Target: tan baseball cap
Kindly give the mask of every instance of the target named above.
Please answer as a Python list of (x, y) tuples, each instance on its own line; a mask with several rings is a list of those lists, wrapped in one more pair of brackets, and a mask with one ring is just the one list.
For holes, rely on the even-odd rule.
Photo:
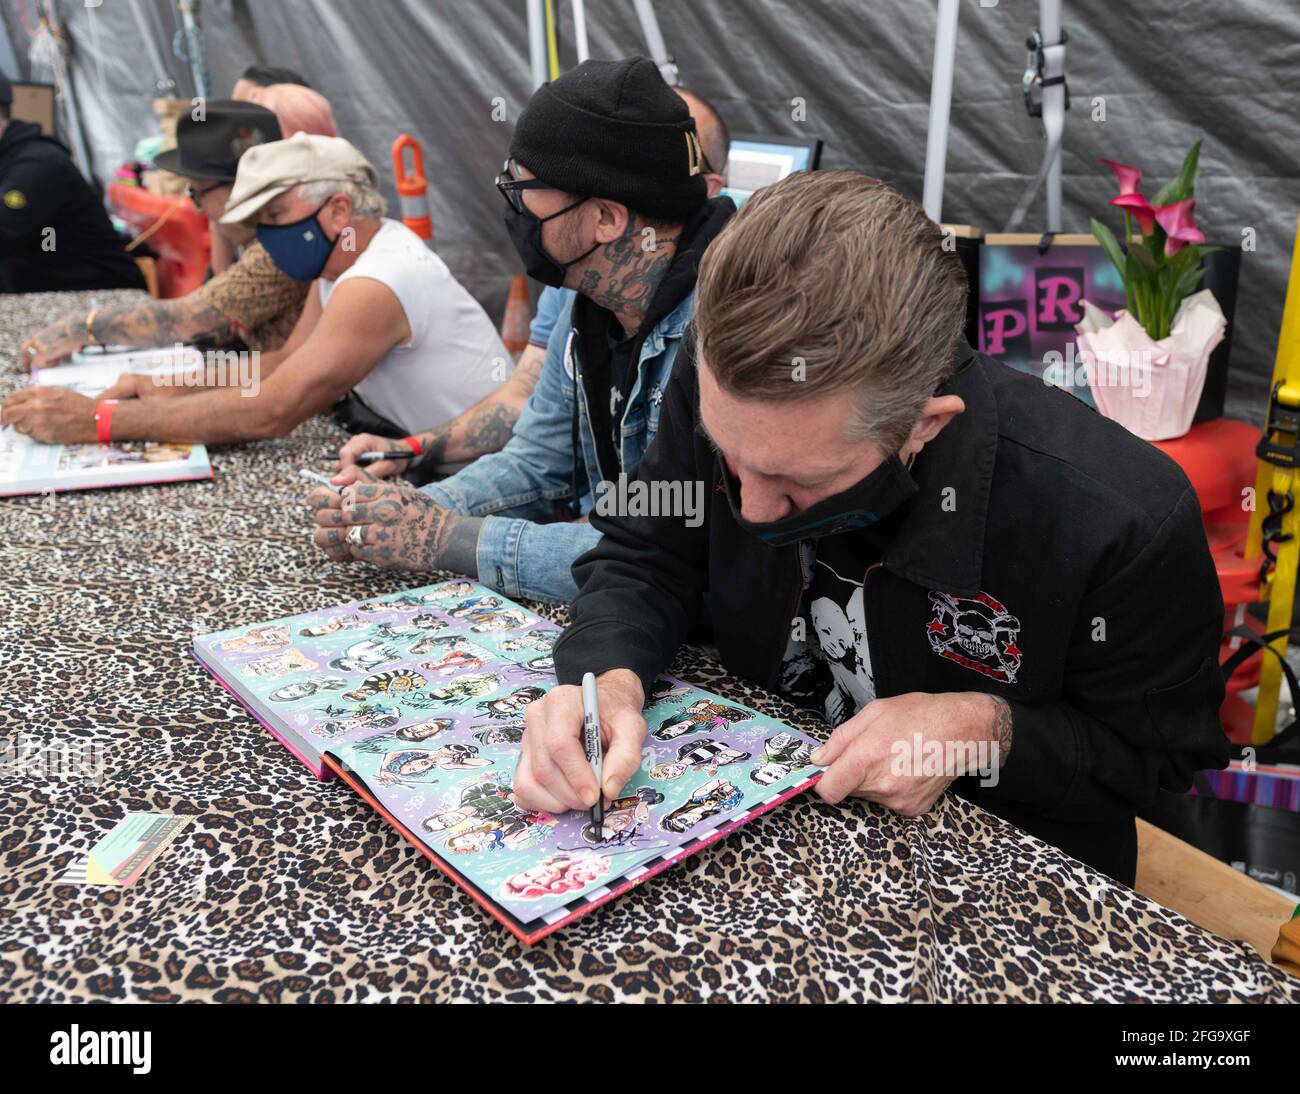
[(349, 181), (377, 188), (378, 176), (374, 166), (346, 139), (297, 132), (290, 138), (257, 145), (245, 151), (239, 160), (237, 174), (221, 222), (228, 224), (244, 223), (255, 216), (261, 208), (280, 195), (301, 184), (322, 181)]

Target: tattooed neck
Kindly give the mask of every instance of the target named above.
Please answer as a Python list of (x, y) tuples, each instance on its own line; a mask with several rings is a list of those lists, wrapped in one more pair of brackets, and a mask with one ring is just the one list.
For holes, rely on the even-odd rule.
[(631, 218), (624, 235), (598, 249), (599, 261), (584, 273), (577, 290), (598, 305), (610, 311), (628, 332), (637, 330), (643, 321), (660, 282), (675, 255), (680, 229), (673, 227), (659, 233)]

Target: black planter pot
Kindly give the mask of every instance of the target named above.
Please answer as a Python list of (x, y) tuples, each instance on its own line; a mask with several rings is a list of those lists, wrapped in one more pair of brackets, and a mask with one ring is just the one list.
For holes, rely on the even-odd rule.
[(1234, 313), (1241, 259), (1240, 246), (1233, 245), (1205, 256), (1204, 261), (1206, 272), (1200, 288), (1207, 288), (1212, 292), (1222, 311), (1227, 322), (1224, 338), (1209, 357), (1205, 383), (1193, 421), (1197, 423), (1221, 417), (1223, 413), (1227, 386), (1229, 360), (1234, 329)]

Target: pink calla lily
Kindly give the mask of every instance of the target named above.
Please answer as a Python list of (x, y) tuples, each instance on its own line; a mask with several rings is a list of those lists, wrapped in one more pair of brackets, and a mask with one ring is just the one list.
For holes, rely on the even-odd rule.
[(1142, 178), (1142, 171), (1135, 167), (1116, 161), (1102, 158), (1099, 162), (1103, 163), (1115, 174), (1120, 190), (1120, 195), (1124, 196), (1136, 193)]
[(1188, 243), (1204, 243), (1205, 237), (1197, 226), (1193, 213), (1195, 198), (1188, 198), (1183, 200), (1154, 208), (1154, 215), (1156, 220), (1167, 235), (1164, 251), (1166, 256), (1172, 256)]
[(1138, 223), (1141, 233), (1144, 237), (1152, 234), (1156, 220), (1156, 211), (1142, 194), (1138, 193), (1120, 195), (1111, 200), (1110, 204), (1121, 208), (1127, 213)]
[[(1169, 337), (1181, 304), (1197, 289), (1204, 253), (1215, 248), (1198, 248), (1206, 240), (1194, 217), (1194, 192), (1201, 147), (1199, 139), (1187, 153), (1175, 179), (1160, 191), (1155, 205), (1139, 189), (1144, 174), (1136, 167), (1106, 158), (1099, 161), (1114, 173), (1120, 192), (1109, 203), (1124, 212), (1123, 231), (1125, 238), (1097, 218), (1090, 218), (1093, 236), (1107, 254), (1123, 285), (1128, 316), (1156, 343)], [(1136, 221), (1142, 237), (1135, 235), (1132, 222)]]

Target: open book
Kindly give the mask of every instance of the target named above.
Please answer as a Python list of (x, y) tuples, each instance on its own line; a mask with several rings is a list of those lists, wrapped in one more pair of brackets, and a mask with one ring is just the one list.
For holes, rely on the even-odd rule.
[(159, 369), (176, 369), (187, 366), (203, 366), (204, 353), (193, 345), (178, 343), (169, 346), (143, 348), (118, 346), (86, 347), (73, 353), (68, 360), (72, 366), (101, 366), (115, 376), (123, 372), (153, 372)]
[[(117, 442), (106, 445), (97, 444), (53, 445), (39, 443), (11, 428), (0, 429), (0, 496), (9, 496), (128, 485), (211, 479), (212, 471), (204, 445), (149, 442)], [(109, 388), (123, 372), (132, 371), (170, 377), (196, 351), (186, 346), (175, 350), (134, 351), (131, 355), (101, 354), (84, 362), (36, 370), (31, 374), (34, 385), (66, 387), (92, 398)]]
[(640, 769), (606, 813), (602, 831), (596, 832), (586, 811), (554, 815), (521, 810), (510, 786), (524, 729), (524, 708), (555, 685), (552, 652), (560, 628), (482, 586), (466, 579), (199, 637), (193, 645), (196, 658), (276, 737), (321, 779), (337, 773), (437, 866), (526, 944), (536, 941), (811, 786), (819, 775), (809, 758), (817, 742), (748, 708), (661, 676), (644, 710), (648, 728)]

